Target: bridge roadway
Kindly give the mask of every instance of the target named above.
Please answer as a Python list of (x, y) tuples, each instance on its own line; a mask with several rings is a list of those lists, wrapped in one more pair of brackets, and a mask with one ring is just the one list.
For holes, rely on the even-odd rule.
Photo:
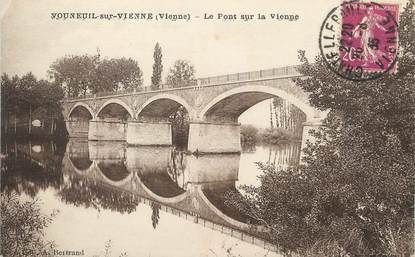
[(90, 140), (105, 140), (124, 141), (132, 145), (172, 145), (172, 128), (169, 117), (179, 106), (183, 106), (189, 116), (190, 122), (188, 144), (188, 150), (192, 152), (215, 153), (225, 153), (240, 152), (240, 125), (237, 119), (243, 112), (258, 103), (269, 98), (278, 97), (289, 101), (305, 113), (306, 119), (303, 125), (303, 146), (310, 137), (308, 131), (313, 128), (320, 126), (326, 114), (311, 106), (308, 99), (308, 94), (296, 85), (292, 79), (302, 78), (294, 66), (265, 70), (198, 79), (191, 85), (178, 88), (169, 88), (164, 85), (162, 89), (152, 91), (146, 90), (135, 92), (118, 92), (106, 95), (92, 95), (62, 100), (62, 106), (67, 128), (70, 137), (86, 137)]
[[(126, 147), (126, 143), (100, 142), (72, 140), (67, 144), (67, 150), (62, 163), (62, 169), (64, 176), (73, 176), (91, 180), (110, 191), (119, 191), (123, 193), (129, 193), (139, 196), (142, 201), (150, 206), (154, 202), (161, 205), (161, 210), (168, 212), (199, 224), (273, 251), (277, 251), (276, 247), (264, 240), (264, 227), (247, 224), (247, 217), (224, 204), (223, 193), (229, 190), (235, 190), (235, 182), (238, 178), (239, 160), (240, 154), (210, 155), (205, 155), (197, 158), (191, 155), (185, 155), (186, 160), (182, 160), (183, 156), (173, 156), (171, 147), (158, 147), (152, 146)], [(208, 173), (205, 169), (209, 169)]]

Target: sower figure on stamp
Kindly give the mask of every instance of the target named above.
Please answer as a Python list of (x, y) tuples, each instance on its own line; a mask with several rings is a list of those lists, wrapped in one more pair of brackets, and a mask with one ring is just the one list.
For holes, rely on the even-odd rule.
[(355, 38), (360, 37), (361, 41), (361, 46), (363, 50), (363, 57), (365, 60), (365, 64), (362, 66), (369, 66), (370, 63), (375, 63), (379, 60), (377, 56), (377, 52), (379, 49), (379, 39), (375, 37), (375, 28), (382, 29), (380, 30), (386, 31), (385, 27), (380, 24), (386, 18), (374, 12), (374, 7), (370, 5), (367, 9), (367, 15), (364, 16), (359, 24), (353, 31), (353, 35)]

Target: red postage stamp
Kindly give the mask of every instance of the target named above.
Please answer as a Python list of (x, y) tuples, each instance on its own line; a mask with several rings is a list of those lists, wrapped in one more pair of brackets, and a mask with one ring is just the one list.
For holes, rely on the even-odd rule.
[(396, 60), (398, 48), (398, 25), (397, 23), (399, 8), (398, 4), (383, 4), (372, 2), (357, 2), (353, 1), (343, 3), (339, 8), (335, 8), (327, 17), (323, 24), (320, 36), (320, 48), (325, 61), (328, 63), (331, 69), (344, 78), (355, 80), (364, 80), (376, 78), (386, 73), (393, 72), (396, 70)]

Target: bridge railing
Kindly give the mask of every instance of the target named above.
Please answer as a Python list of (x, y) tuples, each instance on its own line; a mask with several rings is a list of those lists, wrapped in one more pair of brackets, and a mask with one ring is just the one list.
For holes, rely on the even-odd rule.
[(218, 76), (202, 78), (197, 79), (199, 85), (203, 86), (206, 85), (218, 84), (222, 83), (242, 81), (262, 79), (274, 77), (296, 76), (300, 74), (297, 70), (297, 64), (292, 66), (288, 66), (279, 68), (268, 69), (256, 71), (239, 73), (230, 74)]
[[(294, 65), (290, 66), (282, 67), (278, 68), (266, 69), (257, 71), (238, 73), (216, 76), (195, 79), (189, 82), (179, 87), (197, 87), (212, 86), (210, 85), (229, 83), (241, 81), (258, 80), (262, 79), (283, 77), (296, 76), (301, 75), (297, 70), (298, 65)], [(114, 92), (102, 92), (94, 94), (88, 94), (81, 96), (66, 98), (66, 100), (83, 99), (83, 98), (100, 97), (114, 95), (119, 95), (135, 93), (144, 92), (159, 91), (174, 88), (174, 85), (165, 84), (161, 84), (159, 89), (155, 90), (151, 89), (151, 87), (143, 87), (135, 89), (131, 89), (121, 90)]]
[(114, 95), (118, 95), (129, 94), (137, 92), (146, 92), (155, 91), (153, 90), (152, 90), (148, 87), (140, 87), (142, 88), (132, 89), (127, 89), (115, 91), (102, 92), (94, 93), (96, 94), (90, 93), (88, 93), (84, 95), (74, 97), (66, 98), (64, 99), (68, 100), (81, 99), (95, 97), (100, 97)]

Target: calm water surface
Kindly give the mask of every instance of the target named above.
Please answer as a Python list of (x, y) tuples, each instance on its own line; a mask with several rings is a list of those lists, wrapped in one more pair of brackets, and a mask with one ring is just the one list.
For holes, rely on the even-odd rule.
[(260, 173), (254, 162), (268, 162), (282, 168), (298, 165), (301, 144), (294, 142), (271, 146), (246, 146), (241, 154), (219, 154), (198, 156), (188, 155), (171, 147), (132, 147), (120, 142), (92, 142), (78, 139), (69, 141), (66, 145), (52, 142), (13, 142), (3, 146), (3, 151), (7, 156), (2, 165), (4, 175), (1, 182), (3, 191), (17, 192), (24, 198), (39, 198), (43, 203), (42, 207), (45, 214), (59, 209), (59, 214), (47, 229), (46, 238), (55, 242), (60, 250), (84, 250), (86, 256), (103, 255), (105, 243), (111, 240), (113, 257), (125, 252), (130, 256), (227, 256), (227, 251), (236, 256), (276, 256), (278, 251), (268, 241), (262, 227), (256, 225), (255, 221), (225, 204), (225, 193), (229, 191), (239, 192), (238, 186), (244, 184), (259, 185), (257, 177)]

